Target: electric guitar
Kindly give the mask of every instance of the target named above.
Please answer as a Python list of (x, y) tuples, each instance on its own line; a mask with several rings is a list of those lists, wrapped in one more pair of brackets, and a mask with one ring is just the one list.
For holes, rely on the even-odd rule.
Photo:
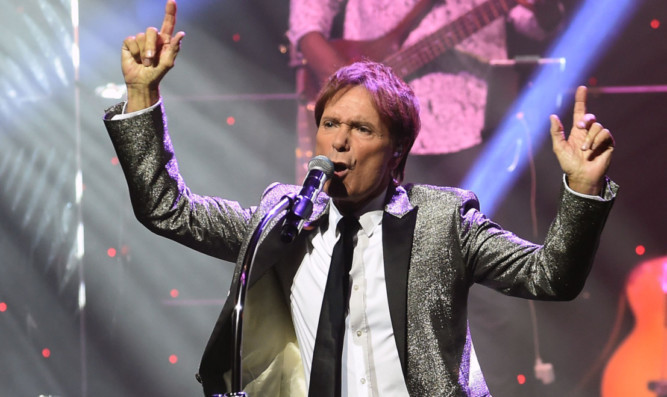
[(630, 274), (625, 289), (626, 296), (635, 317), (635, 323), (632, 330), (610, 358), (603, 372), (601, 391), (602, 397), (667, 397), (667, 255), (640, 264)]

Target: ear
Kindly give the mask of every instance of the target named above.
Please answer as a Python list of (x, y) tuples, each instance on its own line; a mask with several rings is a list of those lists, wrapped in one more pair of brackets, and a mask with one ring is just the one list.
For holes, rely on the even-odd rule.
[(394, 154), (393, 152), (393, 157), (398, 158), (399, 158), (402, 156), (403, 152), (403, 145), (399, 144), (395, 149)]
[(392, 169), (396, 169), (400, 163), (403, 155), (403, 144), (399, 144), (394, 148), (394, 152), (393, 152), (391, 161), (390, 161)]

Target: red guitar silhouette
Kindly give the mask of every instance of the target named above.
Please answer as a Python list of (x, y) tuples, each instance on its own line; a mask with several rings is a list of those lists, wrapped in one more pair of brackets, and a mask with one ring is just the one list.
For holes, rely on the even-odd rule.
[(617, 349), (608, 362), (603, 374), (601, 397), (667, 397), (667, 257), (662, 257), (639, 264), (631, 273), (626, 284), (625, 290), (628, 301), (635, 317), (635, 324), (631, 332)]

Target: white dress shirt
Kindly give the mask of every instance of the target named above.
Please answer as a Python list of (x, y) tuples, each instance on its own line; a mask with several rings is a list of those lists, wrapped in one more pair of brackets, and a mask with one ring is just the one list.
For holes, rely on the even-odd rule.
[[(350, 310), (346, 317), (344, 342), (342, 359), (343, 369), (341, 390), (343, 396), (353, 397), (370, 396), (407, 396), (408, 392), (401, 367), (391, 322), (385, 278), (382, 239), (383, 194), (381, 195), (360, 212), (359, 221), (361, 227), (356, 237), (351, 272)], [(336, 225), (342, 216), (332, 203), (327, 228), (318, 230), (309, 240), (306, 254), (292, 282), (290, 298), (293, 321), (304, 365), (305, 378), (308, 385), (320, 312), (333, 249), (339, 237)]]

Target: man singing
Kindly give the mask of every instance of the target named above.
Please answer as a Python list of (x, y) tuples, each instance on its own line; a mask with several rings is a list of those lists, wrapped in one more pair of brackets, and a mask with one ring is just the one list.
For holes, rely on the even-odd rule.
[[(551, 116), (552, 147), (564, 173), (561, 204), (542, 246), (518, 238), (482, 215), (475, 194), (457, 188), (401, 184), (406, 159), (420, 128), (418, 103), (411, 89), (382, 64), (362, 62), (342, 68), (330, 77), (316, 102), (316, 154), (330, 158), (335, 172), (315, 201), (313, 212), (302, 232), (289, 246), (279, 240), (282, 218), (271, 224), (256, 256), (245, 313), (244, 356), (244, 390), (254, 396), (490, 396), (476, 359), (467, 322), (467, 296), (472, 283), (480, 283), (507, 295), (542, 300), (572, 300), (583, 287), (618, 186), (605, 177), (614, 147), (613, 137), (586, 110), (586, 89), (580, 86), (575, 95), (574, 125), (567, 138), (558, 117)], [(173, 66), (184, 32), (174, 34), (176, 2), (168, 0), (162, 30), (151, 28), (123, 41), (122, 68), (128, 92), (127, 101), (109, 109), (104, 120), (127, 180), (134, 210), (138, 220), (152, 231), (222, 260), (237, 261), (236, 275), (257, 222), (285, 195), (295, 195), (300, 187), (275, 183), (266, 189), (256, 207), (245, 208), (230, 200), (193, 194), (182, 180), (166, 127), (166, 120), (158, 83)], [(228, 392), (230, 384), (233, 297), (225, 303), (204, 353), (198, 376), (206, 396)], [(239, 286), (232, 282), (231, 298)]]

